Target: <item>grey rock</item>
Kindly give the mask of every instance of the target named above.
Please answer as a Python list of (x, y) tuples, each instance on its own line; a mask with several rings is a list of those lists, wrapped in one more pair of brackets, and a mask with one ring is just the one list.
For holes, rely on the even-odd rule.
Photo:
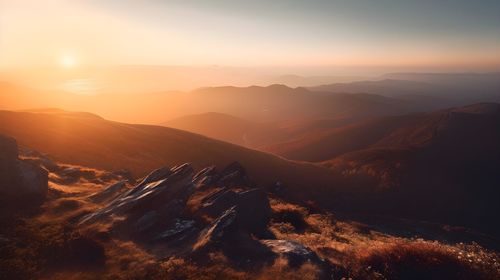
[(19, 160), (18, 163), (18, 169), (20, 180), (20, 184), (21, 188), (17, 188), (20, 194), (33, 195), (44, 197), (46, 196), (48, 189), (48, 171), (35, 165), (25, 161)]
[(107, 201), (114, 199), (126, 191), (126, 182), (124, 181), (120, 181), (107, 187), (105, 189), (90, 196), (89, 199), (95, 202), (99, 203)]
[(321, 263), (321, 261), (314, 251), (299, 243), (294, 241), (284, 240), (261, 240), (261, 243), (268, 247), (272, 251), (276, 254), (287, 259), (288, 259), (290, 265), (294, 266), (299, 265), (305, 262)]
[(239, 196), (236, 192), (229, 190), (224, 191), (216, 193), (205, 200), (202, 206), (201, 211), (202, 213), (211, 217), (217, 217), (226, 210), (239, 203)]
[(141, 217), (135, 222), (134, 227), (136, 232), (143, 232), (149, 229), (150, 228), (156, 223), (158, 218), (158, 214), (154, 211), (149, 211)]
[(225, 211), (218, 219), (217, 219), (201, 233), (196, 243), (193, 247), (194, 250), (200, 250), (205, 248), (212, 244), (220, 242), (224, 236), (228, 233), (229, 228), (233, 225), (236, 219), (237, 215), (236, 207), (235, 206)]
[[(114, 215), (124, 215), (128, 217), (127, 221), (135, 221), (143, 216), (150, 211), (154, 210), (163, 220), (167, 216), (173, 218), (181, 212), (187, 199), (195, 189), (192, 183), (192, 176), (193, 170), (190, 165), (183, 165), (175, 167), (168, 171), (161, 169), (156, 170), (149, 175), (140, 183), (130, 190), (125, 192), (110, 202), (104, 207), (91, 214), (85, 216), (81, 219), (80, 224), (95, 222), (103, 222), (110, 219)], [(155, 181), (151, 180), (159, 179)]]
[(191, 220), (181, 220), (177, 219), (173, 225), (162, 232), (156, 237), (156, 240), (168, 240), (177, 237), (179, 237), (179, 239), (182, 239), (183, 235), (195, 229), (195, 221)]

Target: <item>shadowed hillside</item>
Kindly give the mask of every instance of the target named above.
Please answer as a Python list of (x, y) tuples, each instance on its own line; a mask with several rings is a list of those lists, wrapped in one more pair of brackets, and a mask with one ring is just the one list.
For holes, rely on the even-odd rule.
[(396, 129), (403, 126), (412, 124), (422, 116), (417, 114), (415, 115), (383, 118), (359, 122), (330, 129), (326, 128), (317, 131), (304, 134), (301, 138), (294, 140), (276, 144), (263, 148), (263, 150), (282, 156), (289, 159), (308, 161), (324, 161), (346, 153), (367, 147), (381, 139)]
[[(471, 225), (485, 230), (499, 232), (498, 224), (494, 222), (496, 214), (500, 211), (496, 199), (500, 194), (498, 187), (500, 178), (497, 168), (500, 163), (500, 104), (484, 103), (459, 108), (446, 110), (424, 115), (416, 121), (389, 132), (382, 138), (365, 148), (338, 156), (324, 164), (349, 176), (365, 176), (374, 180), (380, 189), (380, 193), (369, 198), (363, 198), (358, 202), (365, 207), (377, 211), (389, 213), (396, 211), (400, 214), (438, 220), (444, 220), (454, 223)], [(353, 206), (351, 201), (349, 208)]]

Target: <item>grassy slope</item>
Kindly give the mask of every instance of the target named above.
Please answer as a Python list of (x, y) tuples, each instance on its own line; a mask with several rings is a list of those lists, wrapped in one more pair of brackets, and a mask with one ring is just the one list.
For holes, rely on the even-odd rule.
[(293, 162), (268, 154), (248, 149), (187, 132), (164, 127), (144, 125), (134, 125), (108, 121), (98, 117), (79, 114), (55, 113), (37, 113), (0, 111), (0, 133), (15, 137), (20, 144), (48, 154), (58, 161), (111, 170), (125, 168), (131, 170), (135, 175), (142, 176), (153, 169), (166, 165), (172, 165), (188, 162), (199, 168), (209, 165), (223, 166), (233, 161), (239, 161), (256, 181), (262, 185), (269, 185), (278, 179), (292, 187), (313, 190), (340, 186), (339, 177), (333, 171), (312, 164)]

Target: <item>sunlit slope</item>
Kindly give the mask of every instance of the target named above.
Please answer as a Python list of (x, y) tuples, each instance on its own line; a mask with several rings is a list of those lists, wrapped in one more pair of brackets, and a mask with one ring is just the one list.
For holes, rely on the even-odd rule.
[(284, 141), (294, 134), (281, 127), (278, 123), (270, 122), (261, 122), (251, 121), (225, 114), (212, 112), (200, 114), (190, 115), (174, 119), (164, 123), (164, 126), (180, 129), (204, 135), (216, 139), (247, 147), (256, 148), (273, 143)]
[(43, 113), (0, 111), (0, 132), (16, 138), (20, 145), (26, 146), (48, 154), (58, 161), (79, 164), (98, 168), (115, 170), (124, 168), (130, 170), (137, 176), (143, 175), (151, 170), (166, 165), (170, 166), (190, 161), (196, 168), (211, 165), (224, 166), (234, 161), (239, 161), (260, 184), (266, 186), (279, 180), (290, 186), (309, 190), (340, 186), (338, 178), (331, 170), (310, 164), (291, 162), (272, 155), (248, 149), (187, 132), (159, 126), (137, 125), (113, 122), (89, 114), (59, 112)]

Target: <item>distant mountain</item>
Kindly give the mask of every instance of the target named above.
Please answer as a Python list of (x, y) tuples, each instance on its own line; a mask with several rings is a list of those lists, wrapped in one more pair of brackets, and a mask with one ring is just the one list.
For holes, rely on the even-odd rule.
[(192, 101), (198, 101), (197, 108), (206, 107), (205, 111), (221, 112), (248, 119), (263, 121), (268, 121), (330, 119), (356, 119), (371, 116), (398, 114), (398, 112), (408, 112), (425, 110), (425, 107), (413, 102), (407, 102), (403, 100), (368, 94), (344, 94), (324, 95), (313, 92), (303, 88), (297, 88), (293, 89), (282, 85), (273, 85), (268, 87), (255, 87), (240, 88), (230, 87), (208, 88), (197, 90), (183, 97)]
[(484, 88), (496, 91), (500, 86), (500, 72), (470, 73), (465, 72), (463, 73), (390, 73), (383, 75), (384, 78), (428, 83), (456, 88), (465, 87), (468, 89), (480, 88)]
[(253, 86), (249, 87), (226, 87), (204, 88), (189, 92), (168, 92), (136, 94), (116, 94), (82, 95), (60, 92), (42, 92), (34, 90), (20, 90), (18, 86), (0, 88), (0, 100), (4, 101), (1, 106), (5, 109), (25, 109), (55, 107), (73, 111), (82, 111), (94, 113), (110, 119), (128, 122), (156, 124), (187, 115), (216, 112), (254, 121), (277, 121), (292, 120), (297, 121), (323, 119), (358, 119), (371, 116), (392, 115), (427, 110), (428, 104), (418, 102), (367, 94), (330, 94), (324, 95), (301, 88), (292, 88), (282, 85), (274, 85), (266, 87)]
[(385, 80), (369, 81), (358, 81), (347, 83), (339, 83), (310, 87), (309, 89), (316, 91), (324, 92), (347, 93), (367, 93), (393, 97), (396, 96), (401, 96), (424, 95), (430, 96), (449, 89), (443, 86), (439, 86), (434, 84), (424, 82), (398, 79), (383, 79)]
[(283, 75), (279, 76), (273, 76), (268, 78), (268, 83), (273, 84), (282, 84), (286, 85), (290, 87), (310, 87), (322, 85), (327, 84), (343, 82), (348, 82), (365, 79), (363, 77), (355, 76), (311, 76), (289, 75)]
[(496, 102), (500, 101), (500, 73), (394, 73), (381, 76), (383, 80), (369, 81), (359, 81), (347, 83), (341, 83), (329, 84), (308, 88), (314, 91), (338, 93), (367, 93), (400, 98), (426, 103), (430, 106), (434, 105), (434, 109), (453, 106), (461, 106), (476, 102)]
[(463, 99), (467, 102), (473, 102), (500, 101), (500, 72), (488, 72), (486, 73), (392, 73), (384, 75), (385, 78), (420, 82), (433, 84), (437, 86), (445, 87), (451, 89), (445, 93), (457, 99)]

